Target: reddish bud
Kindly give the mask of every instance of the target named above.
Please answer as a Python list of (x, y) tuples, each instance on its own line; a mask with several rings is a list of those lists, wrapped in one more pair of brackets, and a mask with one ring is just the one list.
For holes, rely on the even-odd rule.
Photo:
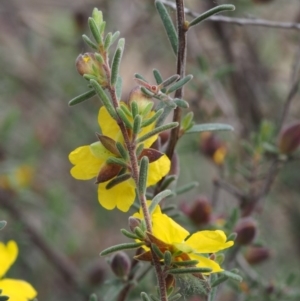
[(101, 264), (97, 262), (93, 262), (93, 263), (88, 269), (87, 273), (87, 277), (88, 283), (94, 286), (101, 284), (105, 279), (105, 269)]
[(211, 216), (212, 208), (210, 203), (207, 197), (203, 196), (199, 196), (194, 202), (190, 208), (189, 209), (185, 209), (183, 210), (190, 219), (197, 225), (203, 225), (209, 223)]
[(299, 147), (300, 143), (300, 122), (298, 122), (284, 128), (281, 133), (279, 139), (278, 146), (281, 153), (286, 154), (290, 154), (296, 150)]
[(200, 146), (200, 150), (208, 157), (213, 160), (215, 164), (220, 165), (222, 165), (227, 152), (226, 144), (222, 141), (215, 135), (210, 132), (205, 132), (201, 134)]
[(237, 234), (236, 243), (240, 244), (241, 245), (246, 245), (251, 243), (254, 239), (256, 235), (257, 231), (257, 225), (255, 221), (250, 217), (248, 217), (240, 219), (235, 228), (234, 232), (238, 233)]
[(130, 259), (126, 253), (121, 251), (117, 253), (112, 257), (110, 265), (112, 270), (117, 277), (124, 279), (126, 279), (129, 273), (131, 268), (131, 264)]
[(129, 227), (132, 232), (134, 232), (135, 228), (140, 226), (141, 222), (141, 220), (137, 218), (130, 216), (132, 217), (129, 217), (128, 221)]
[(268, 248), (264, 247), (250, 246), (247, 250), (244, 256), (248, 263), (252, 265), (261, 263), (269, 258), (270, 258), (271, 254), (270, 250)]

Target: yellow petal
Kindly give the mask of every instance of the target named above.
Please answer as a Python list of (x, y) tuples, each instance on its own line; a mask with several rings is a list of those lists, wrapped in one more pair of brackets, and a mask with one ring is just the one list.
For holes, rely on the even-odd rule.
[(6, 278), (0, 281), (0, 289), (2, 290), (2, 294), (8, 296), (9, 296), (9, 301), (25, 301), (30, 300), (36, 297), (37, 293), (35, 289), (27, 282), (22, 280), (18, 280)]
[(153, 235), (164, 242), (170, 244), (174, 244), (183, 242), (185, 238), (189, 235), (189, 232), (182, 227), (173, 220), (167, 216), (168, 215), (156, 213), (152, 218), (153, 230)]
[(201, 253), (214, 253), (229, 247), (233, 245), (233, 241), (226, 242), (226, 236), (224, 232), (220, 230), (212, 231), (206, 230), (208, 231), (200, 231), (195, 233), (187, 239), (186, 243), (194, 249), (194, 252)]
[(82, 146), (77, 148), (69, 154), (69, 159), (71, 163), (75, 165), (71, 170), (71, 175), (75, 178), (81, 180), (88, 180), (94, 178), (98, 173), (104, 161), (94, 156), (91, 151), (89, 145), (85, 145), (87, 146)]
[(135, 186), (134, 181), (131, 177), (130, 179), (120, 183), (116, 185), (109, 189), (106, 189), (106, 185), (107, 185), (109, 181), (102, 183), (98, 184), (98, 199), (100, 203), (105, 209), (110, 210), (114, 209), (116, 207), (123, 212), (127, 212), (132, 204), (134, 203), (136, 193), (135, 192)]
[(7, 271), (14, 262), (16, 259), (18, 255), (18, 247), (15, 241), (9, 241), (6, 246), (4, 243), (0, 242), (0, 278), (1, 278), (5, 275)]
[(122, 143), (123, 141), (120, 129), (117, 123), (110, 115), (105, 107), (106, 106), (102, 106), (99, 111), (98, 118), (98, 122), (102, 132), (102, 134)]
[[(211, 268), (212, 270), (213, 271), (209, 273), (211, 273), (222, 272), (223, 270), (219, 265), (218, 263), (210, 259), (203, 256), (198, 255), (194, 254), (189, 254), (189, 257), (193, 260), (197, 260), (200, 262), (195, 266), (202, 268)], [(208, 273), (203, 273), (206, 274), (210, 274)]]
[(169, 172), (171, 163), (170, 162), (169, 158), (165, 155), (162, 156), (162, 157), (155, 161), (149, 164), (148, 178), (147, 181), (147, 187), (155, 184), (165, 176)]
[[(133, 216), (134, 217), (141, 219), (144, 219), (144, 215), (141, 206), (139, 212), (134, 213)], [(158, 214), (162, 214), (161, 209), (159, 205), (156, 205), (152, 213), (152, 215)], [(148, 200), (147, 201), (147, 207), (149, 207), (152, 201)]]

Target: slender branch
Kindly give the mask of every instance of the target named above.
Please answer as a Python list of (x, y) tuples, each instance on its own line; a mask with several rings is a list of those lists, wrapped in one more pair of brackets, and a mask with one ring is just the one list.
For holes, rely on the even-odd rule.
[[(186, 42), (187, 28), (185, 23), (184, 4), (184, 0), (176, 0), (177, 24), (178, 39), (177, 60), (177, 75), (178, 73), (182, 79), (185, 75), (186, 61), (186, 48), (187, 40)], [(171, 130), (170, 138), (166, 152), (166, 154), (171, 161), (175, 148), (175, 147), (179, 138), (180, 130), (180, 126), (179, 126)], [(181, 110), (178, 106), (174, 111), (173, 120), (175, 122), (180, 122), (181, 118)], [(175, 98), (183, 98), (183, 87), (175, 91)]]
[(244, 193), (234, 186), (228, 183), (221, 179), (215, 179), (213, 182), (214, 186), (221, 188), (229, 193), (235, 197), (240, 201), (244, 199), (245, 196)]
[(72, 262), (55, 248), (52, 247), (37, 230), (25, 217), (21, 210), (17, 207), (12, 199), (13, 195), (10, 193), (0, 189), (0, 206), (9, 212), (10, 215), (16, 220), (22, 224), (26, 232), (28, 233), (31, 240), (41, 251), (47, 259), (57, 270), (63, 277), (66, 282), (71, 285), (73, 289), (79, 293), (87, 298), (88, 294), (84, 292), (83, 288), (78, 281), (79, 277), (79, 273), (77, 269)]
[[(209, 18), (208, 17), (207, 21), (219, 22), (224, 23), (228, 23), (241, 26), (259, 26), (273, 28), (287, 29), (291, 29), (300, 30), (300, 23), (288, 22), (283, 22), (271, 21), (263, 19), (253, 18), (238, 18), (222, 16), (213, 16)], [(174, 2), (169, 1), (165, 0), (161, 0), (164, 4), (176, 10), (176, 6)], [(201, 14), (196, 13), (186, 8), (184, 10), (186, 14), (187, 14), (193, 17), (197, 17)]]

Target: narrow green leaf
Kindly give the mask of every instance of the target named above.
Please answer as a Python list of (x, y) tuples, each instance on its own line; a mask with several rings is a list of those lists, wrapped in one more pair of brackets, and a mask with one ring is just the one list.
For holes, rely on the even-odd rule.
[(212, 271), (212, 269), (210, 268), (204, 268), (190, 267), (187, 267), (183, 268), (178, 268), (170, 269), (169, 268), (168, 273), (173, 274), (180, 274), (197, 273), (208, 273)]
[(212, 124), (214, 123), (210, 124), (209, 123), (207, 124), (197, 124), (195, 125), (185, 133), (189, 134), (192, 133), (196, 133), (208, 131), (232, 131), (235, 129), (231, 126), (226, 124), (217, 124), (219, 123)]
[(109, 98), (101, 86), (96, 80), (92, 79), (91, 78), (90, 83), (91, 85), (100, 98), (103, 104), (106, 108), (109, 113), (112, 117), (113, 119), (117, 119), (116, 111), (115, 110)]
[(188, 113), (182, 118), (181, 125), (182, 128), (185, 132), (192, 128), (193, 124), (193, 119), (194, 115), (193, 112), (190, 112)]
[(99, 53), (95, 53), (95, 57), (99, 63), (100, 62), (102, 64), (104, 64), (104, 60), (101, 54)]
[(112, 64), (111, 75), (111, 85), (114, 86), (115, 86), (119, 74), (119, 70), (122, 54), (122, 50), (121, 48), (117, 48), (113, 58)]
[(141, 91), (147, 96), (152, 97), (156, 96), (154, 95), (156, 94), (146, 88), (142, 86), (141, 87)]
[(132, 101), (130, 104), (131, 110), (131, 114), (134, 119), (139, 113), (139, 109), (138, 105), (136, 101)]
[(173, 75), (165, 80), (161, 83), (161, 86), (165, 88), (166, 87), (172, 84), (176, 81), (180, 79), (180, 75), (176, 74), (174, 75)]
[(175, 195), (179, 195), (184, 193), (198, 186), (199, 184), (199, 183), (195, 181), (196, 182), (192, 182), (185, 185), (181, 186), (180, 187), (176, 189), (175, 193), (177, 194)]
[(154, 197), (149, 207), (149, 212), (150, 214), (153, 213), (154, 210), (157, 205), (165, 198), (173, 194), (171, 190), (165, 190), (161, 192)]
[(112, 34), (110, 31), (106, 36), (106, 37), (104, 41), (104, 47), (107, 51), (111, 45), (112, 35)]
[(138, 239), (137, 235), (133, 234), (135, 233), (130, 232), (125, 229), (122, 229), (120, 230), (123, 235), (129, 238), (134, 239)]
[(148, 114), (152, 109), (154, 105), (154, 104), (153, 102), (149, 102), (145, 107), (141, 113), (141, 114), (143, 117), (147, 115), (148, 115)]
[(122, 51), (123, 52), (125, 44), (125, 39), (124, 38), (120, 38), (118, 41), (117, 46), (117, 50), (119, 47)]
[(96, 95), (96, 92), (93, 90), (89, 90), (91, 91), (88, 91), (76, 97), (75, 97), (69, 101), (68, 105), (71, 106), (78, 104), (82, 102), (84, 102), (84, 101), (89, 99), (95, 95)]
[(216, 279), (216, 280), (212, 282), (211, 287), (213, 288), (226, 281), (227, 279), (228, 281), (228, 277), (224, 275), (221, 276)]
[(126, 114), (124, 112), (119, 106), (117, 109), (116, 107), (116, 110), (119, 116), (124, 123), (128, 129), (132, 129), (133, 126), (131, 122), (128, 118)]
[(133, 249), (141, 247), (141, 246), (145, 244), (142, 242), (138, 243), (126, 243), (113, 246), (108, 248), (104, 250), (100, 253), (100, 256), (104, 256), (115, 252), (118, 251), (130, 249)]
[(98, 44), (102, 45), (103, 43), (102, 37), (99, 31), (99, 29), (94, 19), (90, 17), (89, 16), (88, 23), (89, 27), (92, 34), (95, 40)]
[(144, 157), (142, 157), (140, 164), (140, 170), (139, 187), (139, 193), (141, 194), (145, 194), (146, 190), (148, 174), (148, 170), (149, 160), (145, 155)]
[(177, 33), (172, 20), (166, 8), (162, 2), (160, 1), (155, 1), (155, 5), (158, 12), (160, 16), (165, 29), (169, 40), (171, 44), (174, 54), (177, 55), (178, 42), (178, 38)]
[(164, 110), (162, 109), (158, 109), (160, 110), (156, 111), (154, 115), (147, 119), (143, 120), (143, 121), (141, 125), (143, 127), (145, 127), (155, 122), (162, 114)]
[(106, 22), (104, 21), (100, 24), (99, 29), (99, 30), (101, 37), (102, 37), (104, 33), (106, 25)]
[(217, 14), (224, 11), (233, 11), (235, 10), (235, 6), (230, 4), (223, 4), (225, 5), (220, 5), (213, 8), (207, 11), (194, 19), (189, 23), (189, 27), (191, 27), (205, 20), (213, 15)]
[(92, 12), (92, 17), (94, 20), (98, 27), (100, 27), (100, 26), (103, 21), (103, 16), (102, 11), (98, 10), (100, 9), (94, 8)]
[(136, 156), (139, 157), (142, 152), (144, 148), (144, 144), (142, 143), (143, 144), (139, 144), (136, 150)]
[(129, 110), (127, 106), (122, 103), (121, 102), (120, 107), (124, 112), (126, 115), (132, 117), (132, 114), (130, 110)]
[(168, 188), (170, 184), (174, 182), (177, 178), (177, 176), (175, 175), (169, 175), (165, 177), (162, 184), (161, 189), (164, 190)]
[(189, 108), (189, 103), (186, 101), (182, 99), (175, 98), (173, 101), (178, 107), (185, 109)]
[(147, 82), (145, 78), (141, 75), (139, 73), (135, 73), (134, 76), (136, 79), (139, 79), (144, 81)]
[(121, 76), (118, 76), (117, 79), (116, 85), (115, 85), (117, 100), (120, 101), (122, 94), (122, 80)]
[(153, 74), (156, 81), (157, 85), (160, 85), (163, 81), (163, 79), (160, 73), (157, 69), (153, 69)]
[(165, 265), (169, 267), (170, 265), (171, 267), (172, 261), (172, 256), (171, 252), (167, 250), (167, 251), (164, 252), (164, 261)]
[(117, 31), (112, 35), (111, 44), (111, 45), (117, 40), (120, 34), (120, 33), (121, 32)]
[(128, 168), (128, 166), (126, 162), (122, 159), (114, 157), (109, 157), (106, 161), (107, 164), (117, 164), (122, 166), (126, 168)]
[(145, 234), (143, 230), (139, 227), (135, 227), (134, 230), (135, 233), (138, 238), (138, 239), (143, 240), (144, 240), (145, 236)]
[(136, 135), (138, 135), (141, 129), (141, 125), (142, 119), (140, 115), (136, 115), (134, 119), (133, 126), (133, 133)]
[(98, 50), (98, 46), (93, 42), (92, 42), (88, 36), (84, 34), (83, 36), (82, 34), (82, 37), (85, 43), (93, 49), (96, 50)]
[(240, 282), (242, 282), (243, 278), (239, 275), (230, 271), (224, 271), (220, 273), (220, 274), (225, 276), (233, 280)]
[(120, 142), (116, 142), (116, 147), (118, 150), (121, 156), (124, 160), (127, 160), (129, 157), (128, 153), (125, 148)]
[(180, 124), (177, 122), (172, 122), (158, 127), (147, 133), (143, 136), (137, 139), (137, 143), (140, 143), (148, 139), (153, 136), (158, 134), (164, 131), (177, 127)]
[[(208, 295), (208, 301), (215, 301), (217, 289), (216, 288), (212, 288), (210, 293)], [(216, 281), (218, 277), (218, 275), (214, 273), (210, 275), (210, 283), (212, 283)]]
[(161, 251), (156, 244), (152, 243), (151, 246), (152, 249), (157, 256), (161, 259), (165, 258), (164, 257), (164, 255)]
[(140, 294), (143, 301), (152, 301), (150, 297), (149, 297), (147, 293), (143, 292), (140, 293), (142, 294)]
[(110, 189), (115, 186), (131, 178), (131, 175), (127, 173), (123, 174), (122, 174), (114, 178), (107, 184), (105, 188), (108, 189)]
[(166, 94), (169, 94), (177, 90), (183, 86), (190, 81), (193, 77), (193, 75), (188, 75), (178, 81), (173, 85), (166, 91)]

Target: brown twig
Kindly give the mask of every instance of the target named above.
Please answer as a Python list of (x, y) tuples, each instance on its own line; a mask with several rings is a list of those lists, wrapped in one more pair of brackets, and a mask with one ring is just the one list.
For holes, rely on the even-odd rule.
[(28, 234), (31, 240), (41, 251), (47, 259), (57, 270), (62, 276), (66, 283), (72, 286), (72, 288), (87, 299), (88, 295), (84, 290), (82, 286), (78, 281), (79, 277), (79, 273), (77, 269), (70, 260), (57, 250), (52, 247), (29, 221), (25, 217), (20, 209), (15, 205), (16, 201), (13, 198), (13, 194), (4, 190), (0, 189), (0, 206), (9, 212), (10, 215), (16, 220), (23, 225), (24, 229)]
[[(300, 30), (300, 23), (288, 22), (283, 22), (271, 21), (263, 19), (255, 18), (238, 18), (222, 16), (213, 16), (205, 20), (209, 21), (225, 23), (242, 26), (259, 26), (272, 28), (287, 29), (291, 29)], [(197, 17), (201, 14), (196, 13), (189, 9), (185, 8), (184, 10), (186, 14), (187, 14), (193, 17)], [(165, 0), (161, 0), (164, 4), (174, 9), (176, 9), (174, 2), (169, 1)]]
[[(177, 25), (178, 38), (177, 61), (177, 75), (178, 73), (182, 79), (185, 75), (186, 57), (186, 40), (187, 30), (185, 22), (184, 5), (184, 0), (176, 0)], [(180, 126), (179, 126), (171, 130), (170, 140), (167, 147), (166, 154), (171, 161), (176, 145), (179, 138), (180, 130)], [(173, 120), (175, 122), (180, 122), (181, 118), (181, 110), (178, 106), (174, 111)], [(175, 93), (175, 98), (183, 98), (183, 88), (179, 88)]]

